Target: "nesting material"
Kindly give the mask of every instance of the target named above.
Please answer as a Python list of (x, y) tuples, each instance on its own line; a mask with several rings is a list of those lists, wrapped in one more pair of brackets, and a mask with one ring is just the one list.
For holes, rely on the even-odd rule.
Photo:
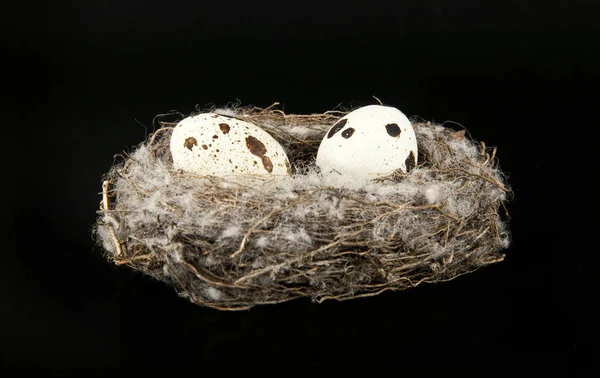
[(242, 107), (206, 110), (252, 122), (270, 133), (285, 149), (292, 166), (292, 176), (257, 178), (255, 184), (245, 186), (219, 178), (186, 173), (174, 169), (169, 149), (170, 136), (176, 123), (162, 122), (160, 128), (113, 166), (106, 175), (95, 233), (110, 260), (119, 265), (127, 265), (172, 285), (180, 295), (195, 303), (222, 310), (243, 310), (261, 304), (272, 304), (303, 297), (319, 302), (329, 299), (345, 300), (413, 287), (425, 282), (442, 282), (504, 259), (501, 250), (508, 247), (509, 239), (504, 206), (511, 193), (495, 157), (495, 150), (469, 139), (463, 130), (457, 131), (432, 123), (412, 122), (418, 141), (418, 165), (406, 174), (400, 170), (374, 181), (336, 182), (334, 176), (323, 179), (313, 167), (320, 141), (331, 125), (348, 113), (339, 111), (308, 115), (285, 114), (273, 106), (265, 109)]

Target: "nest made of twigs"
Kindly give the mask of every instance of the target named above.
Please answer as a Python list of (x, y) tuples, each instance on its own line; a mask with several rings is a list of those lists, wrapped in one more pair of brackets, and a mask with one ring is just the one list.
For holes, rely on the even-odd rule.
[(286, 114), (274, 108), (211, 109), (259, 125), (283, 145), (293, 166), (293, 174), (287, 179), (267, 180), (256, 186), (231, 185), (223, 179), (194, 175), (173, 169), (168, 143), (174, 122), (162, 122), (160, 128), (113, 166), (106, 175), (95, 232), (109, 259), (120, 265), (127, 265), (174, 286), (179, 294), (195, 303), (223, 310), (237, 310), (304, 297), (320, 302), (327, 299), (345, 300), (413, 287), (423, 282), (445, 281), (504, 259), (500, 251), (509, 245), (504, 205), (511, 193), (495, 157), (496, 150), (471, 140), (464, 132), (425, 122), (413, 122), (419, 149), (418, 166), (406, 174), (400, 171), (353, 188), (334, 186), (327, 182), (312, 168), (320, 141), (331, 125), (347, 113), (342, 111), (305, 115)]

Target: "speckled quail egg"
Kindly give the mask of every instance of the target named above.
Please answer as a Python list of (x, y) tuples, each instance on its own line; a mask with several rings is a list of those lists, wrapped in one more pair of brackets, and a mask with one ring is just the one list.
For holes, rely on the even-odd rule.
[(344, 176), (376, 177), (385, 175), (399, 169), (406, 173), (416, 165), (418, 153), (416, 136), (413, 128), (407, 117), (399, 110), (393, 107), (377, 105), (370, 105), (355, 110), (338, 120), (329, 130), (321, 141), (315, 162), (323, 174), (328, 175), (334, 173)]
[(170, 150), (172, 155), (174, 168), (200, 175), (209, 175), (221, 177), (236, 175), (290, 175), (290, 163), (282, 146), (266, 131), (254, 124), (235, 118), (213, 113), (204, 113), (185, 118), (175, 126), (170, 141)]

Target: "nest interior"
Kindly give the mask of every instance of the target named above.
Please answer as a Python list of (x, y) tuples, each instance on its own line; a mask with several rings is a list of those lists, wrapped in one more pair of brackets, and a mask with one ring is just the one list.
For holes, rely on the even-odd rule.
[(470, 139), (465, 132), (426, 122), (412, 121), (419, 147), (418, 165), (408, 173), (398, 171), (384, 177), (345, 188), (323, 179), (313, 167), (320, 141), (331, 125), (347, 113), (342, 111), (305, 115), (286, 114), (274, 106), (269, 108), (241, 107), (208, 110), (254, 123), (270, 133), (284, 147), (292, 164), (292, 177), (262, 180), (258, 185), (235, 185), (225, 179), (195, 175), (173, 169), (168, 142), (175, 122), (160, 122), (161, 127), (130, 152), (122, 154), (104, 178), (101, 204), (94, 232), (109, 259), (119, 265), (126, 265), (172, 285), (180, 295), (197, 304), (223, 310), (243, 310), (256, 305), (277, 303), (301, 297), (320, 302), (327, 299), (345, 300), (413, 287), (421, 283), (446, 281), (503, 259), (502, 250), (508, 247), (510, 238), (505, 205), (512, 193), (494, 155), (496, 150)]

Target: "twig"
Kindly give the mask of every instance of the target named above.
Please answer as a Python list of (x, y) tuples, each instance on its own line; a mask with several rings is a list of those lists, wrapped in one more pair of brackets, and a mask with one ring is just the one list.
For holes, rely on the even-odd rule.
[[(111, 235), (116, 247), (116, 255), (120, 258), (123, 253), (122, 251), (121, 244), (112, 225), (108, 223), (107, 227), (109, 228)], [(109, 210), (108, 193), (108, 188), (109, 184), (108, 180), (104, 180), (102, 185), (103, 191), (103, 207), (106, 212), (110, 211)]]

